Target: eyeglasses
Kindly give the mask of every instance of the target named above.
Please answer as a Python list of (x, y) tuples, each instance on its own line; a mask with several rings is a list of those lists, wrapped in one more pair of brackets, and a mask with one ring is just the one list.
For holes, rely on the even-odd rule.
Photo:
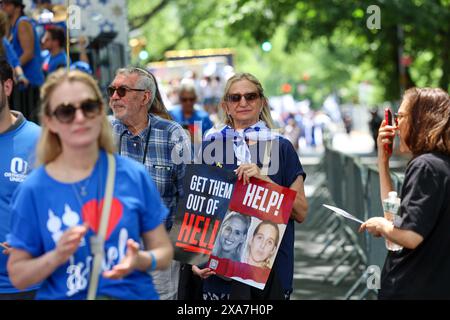
[(235, 103), (236, 103), (242, 100), (241, 99), (243, 96), (247, 102), (251, 102), (254, 101), (260, 97), (259, 93), (254, 92), (252, 93), (247, 93), (242, 95), (240, 94), (229, 94), (227, 97), (227, 101)]
[(67, 123), (65, 124), (71, 123), (75, 118), (77, 108), (80, 109), (85, 117), (91, 119), (100, 114), (101, 108), (101, 101), (88, 99), (80, 103), (79, 107), (75, 107), (72, 103), (64, 103), (56, 107), (54, 111), (49, 114), (57, 119), (62, 123)]
[(184, 97), (180, 97), (180, 102), (195, 102), (196, 100), (196, 98), (194, 97), (188, 97), (190, 98)]
[(146, 89), (141, 89), (131, 88), (124, 86), (115, 87), (113, 86), (109, 86), (107, 89), (107, 90), (109, 97), (112, 97), (117, 90), (117, 93), (120, 98), (121, 98), (125, 96), (128, 91), (146, 91)]

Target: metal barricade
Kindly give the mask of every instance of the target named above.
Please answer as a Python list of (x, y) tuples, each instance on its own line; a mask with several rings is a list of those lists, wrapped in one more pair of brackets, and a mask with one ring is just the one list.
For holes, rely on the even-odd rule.
[[(360, 220), (364, 221), (372, 217), (384, 215), (380, 197), (380, 186), (378, 169), (374, 166), (369, 166), (362, 164), (358, 157), (344, 154), (326, 147), (324, 157), (323, 167), (326, 173), (327, 180), (323, 187), (316, 190), (314, 208), (318, 213), (315, 218), (315, 223), (318, 227), (311, 240), (322, 243), (323, 247), (316, 256), (317, 259), (337, 259), (330, 272), (324, 275), (324, 281), (331, 281), (333, 285), (338, 285), (349, 275), (356, 272), (358, 278), (349, 289), (345, 297), (349, 300), (362, 285), (364, 287), (356, 298), (363, 299), (371, 292), (376, 293), (377, 289), (368, 289), (367, 280), (374, 270), (381, 270), (387, 254), (384, 238), (376, 238), (367, 233), (358, 233), (358, 225), (351, 221), (342, 218), (323, 210), (321, 204), (330, 202), (356, 216)], [(403, 175), (399, 173), (392, 173), (391, 177), (394, 188), (400, 192), (403, 181)], [(346, 270), (338, 275), (338, 269), (345, 264)], [(326, 185), (328, 193), (324, 189)]]

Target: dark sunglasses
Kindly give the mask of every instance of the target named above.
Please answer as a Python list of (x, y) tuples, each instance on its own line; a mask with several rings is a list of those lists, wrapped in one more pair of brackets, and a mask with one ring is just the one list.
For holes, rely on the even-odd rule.
[(247, 93), (242, 95), (240, 94), (229, 94), (227, 97), (227, 101), (235, 103), (236, 103), (242, 100), (241, 99), (243, 96), (247, 102), (250, 102), (255, 100), (259, 98), (260, 97), (259, 93), (258, 93), (252, 92), (254, 93)]
[(85, 118), (91, 119), (100, 114), (101, 108), (102, 103), (97, 100), (92, 100), (88, 99), (80, 103), (79, 107), (75, 107), (72, 103), (65, 103), (58, 106), (55, 109), (50, 115), (53, 116), (61, 122), (64, 123), (71, 123), (75, 118), (77, 108), (81, 110)]
[(124, 97), (127, 93), (129, 91), (146, 91), (146, 89), (139, 89), (122, 86), (117, 87), (109, 86), (107, 89), (107, 90), (109, 97), (111, 97), (113, 96), (115, 91), (117, 91), (117, 93), (120, 98)]

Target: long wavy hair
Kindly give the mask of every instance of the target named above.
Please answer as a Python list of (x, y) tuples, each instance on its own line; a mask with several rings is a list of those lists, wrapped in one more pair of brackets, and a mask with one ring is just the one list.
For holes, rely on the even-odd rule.
[[(271, 115), (267, 97), (264, 94), (264, 90), (259, 80), (253, 75), (249, 73), (237, 73), (229, 78), (225, 86), (224, 93), (220, 101), (220, 105), (223, 111), (225, 111), (225, 106), (227, 102), (229, 91), (232, 85), (237, 82), (243, 80), (247, 80), (254, 84), (256, 87), (261, 100), (262, 106), (262, 111), (260, 116), (260, 120), (263, 120), (266, 124), (268, 128), (273, 129), (275, 128), (275, 126)], [(221, 122), (234, 128), (233, 119), (227, 115), (227, 112), (222, 112), (221, 118)]]
[(115, 152), (111, 128), (106, 115), (106, 106), (102, 98), (101, 92), (95, 80), (89, 75), (83, 72), (76, 70), (67, 71), (62, 68), (48, 75), (46, 81), (41, 88), (41, 103), (40, 118), (42, 126), (42, 131), (37, 148), (37, 164), (48, 164), (57, 158), (62, 152), (62, 146), (61, 141), (58, 135), (50, 131), (45, 124), (44, 118), (50, 114), (50, 109), (49, 102), (52, 95), (56, 88), (65, 82), (73, 83), (74, 82), (82, 82), (93, 90), (96, 100), (101, 101), (101, 113), (102, 119), (101, 130), (98, 139), (98, 146), (109, 153)]
[(406, 117), (408, 128), (404, 141), (414, 156), (431, 152), (439, 152), (450, 156), (450, 98), (447, 92), (439, 88), (410, 88), (405, 93), (403, 98), (405, 103)]

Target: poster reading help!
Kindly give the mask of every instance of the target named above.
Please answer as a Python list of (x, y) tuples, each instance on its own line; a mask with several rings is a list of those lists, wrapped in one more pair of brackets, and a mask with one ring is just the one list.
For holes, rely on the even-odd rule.
[(183, 186), (184, 194), (177, 207), (177, 213), (174, 224), (170, 234), (175, 250), (175, 260), (191, 264), (201, 264), (207, 262), (212, 251), (220, 228), (221, 223), (228, 209), (233, 192), (236, 179), (236, 173), (209, 165), (191, 164), (186, 165), (186, 173)]
[(228, 211), (220, 226), (208, 266), (218, 274), (264, 290), (267, 281), (282, 239), (290, 216), (296, 192), (287, 188), (252, 177), (249, 184), (244, 185), (241, 180), (236, 182)]

